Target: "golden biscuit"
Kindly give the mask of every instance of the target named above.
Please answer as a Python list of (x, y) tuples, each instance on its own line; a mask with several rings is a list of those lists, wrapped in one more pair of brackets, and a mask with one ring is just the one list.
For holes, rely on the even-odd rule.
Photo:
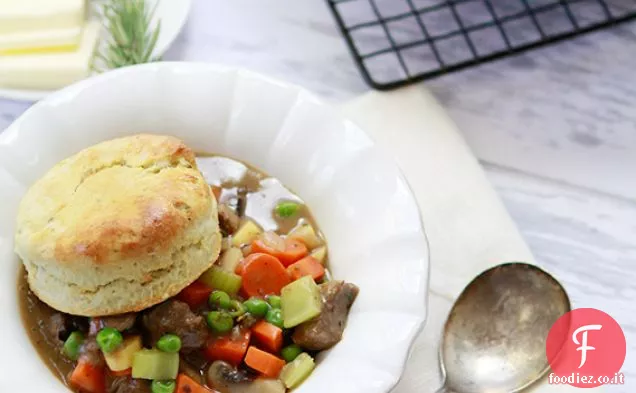
[(145, 309), (175, 295), (199, 277), (218, 257), (221, 244), (216, 201), (196, 165), (194, 153), (179, 140), (171, 137), (151, 135), (137, 135), (104, 142), (88, 148), (56, 165), (30, 188), (21, 202), (18, 214), (14, 249), (22, 259), (28, 273), (28, 281), (32, 291), (43, 301), (57, 310), (75, 315), (90, 316), (113, 315)]

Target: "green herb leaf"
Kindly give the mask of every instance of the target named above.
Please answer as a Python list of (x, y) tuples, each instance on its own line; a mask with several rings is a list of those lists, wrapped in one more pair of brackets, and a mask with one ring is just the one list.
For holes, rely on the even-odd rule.
[(156, 7), (150, 8), (145, 0), (106, 0), (102, 5), (102, 12), (106, 22), (106, 34), (98, 45), (91, 60), (91, 68), (97, 72), (103, 72), (112, 69), (160, 60), (152, 57), (160, 32), (161, 22), (157, 22), (153, 27), (151, 23)]

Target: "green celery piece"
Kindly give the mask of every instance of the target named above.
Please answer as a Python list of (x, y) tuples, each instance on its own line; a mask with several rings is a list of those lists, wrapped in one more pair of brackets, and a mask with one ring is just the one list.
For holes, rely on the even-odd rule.
[(281, 304), (284, 328), (291, 328), (309, 320), (319, 315), (322, 308), (322, 301), (319, 287), (311, 276), (305, 276), (282, 288), (281, 293)]
[(204, 273), (199, 279), (199, 281), (216, 290), (220, 290), (225, 292), (232, 296), (237, 294), (241, 287), (242, 279), (239, 275), (226, 271), (219, 267), (213, 266)]
[(65, 342), (63, 346), (63, 352), (69, 359), (73, 360), (77, 360), (78, 358), (81, 347), (84, 342), (84, 335), (79, 331), (73, 331), (69, 336)]
[(280, 373), (279, 378), (285, 385), (289, 389), (293, 389), (302, 383), (311, 373), (315, 367), (314, 360), (306, 353), (302, 353), (296, 357), (296, 359), (284, 366)]
[(134, 354), (132, 368), (132, 377), (137, 379), (158, 380), (171, 380), (176, 378), (179, 370), (179, 354), (163, 352), (157, 349), (143, 349)]

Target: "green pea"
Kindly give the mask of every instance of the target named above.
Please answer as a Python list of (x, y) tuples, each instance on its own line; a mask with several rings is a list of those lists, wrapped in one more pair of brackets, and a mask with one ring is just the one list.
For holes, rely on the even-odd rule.
[(158, 349), (164, 352), (170, 353), (174, 353), (178, 352), (181, 348), (181, 340), (179, 336), (171, 334), (166, 334), (159, 339), (156, 345)]
[(169, 380), (161, 381), (163, 380), (153, 380), (151, 384), (151, 392), (154, 393), (173, 393), (176, 387), (175, 381)]
[(74, 360), (78, 360), (80, 350), (82, 345), (84, 341), (84, 335), (78, 331), (73, 331), (68, 337), (65, 342), (63, 346), (63, 352), (69, 359)]
[(268, 303), (261, 299), (257, 298), (251, 298), (246, 301), (243, 304), (246, 310), (252, 315), (260, 318), (265, 317), (268, 312), (270, 307), (269, 307)]
[(295, 202), (281, 202), (276, 206), (275, 210), (278, 216), (282, 218), (289, 218), (294, 216), (298, 213), (300, 209), (300, 205)]
[(283, 322), (282, 313), (281, 309), (279, 309), (271, 308), (267, 313), (265, 317), (265, 320), (270, 323), (282, 329), (283, 327)]
[(268, 297), (267, 295), (267, 300), (271, 307), (273, 308), (280, 309), (281, 307), (281, 299), (279, 296), (275, 295), (269, 295)]
[(118, 348), (122, 344), (123, 340), (122, 334), (116, 329), (109, 327), (103, 328), (105, 329), (100, 330), (96, 337), (96, 340), (99, 346), (104, 353), (108, 353), (112, 352)]
[(232, 316), (228, 313), (223, 311), (210, 311), (207, 316), (207, 321), (208, 325), (214, 332), (219, 333), (226, 333), (230, 331), (233, 327), (233, 320)]
[(303, 352), (302, 348), (295, 344), (292, 344), (283, 348), (281, 351), (281, 355), (284, 360), (288, 363), (291, 362)]
[(217, 307), (222, 309), (226, 309), (230, 308), (231, 304), (231, 298), (226, 292), (217, 290), (211, 293), (209, 297), (208, 304), (209, 302), (210, 307)]

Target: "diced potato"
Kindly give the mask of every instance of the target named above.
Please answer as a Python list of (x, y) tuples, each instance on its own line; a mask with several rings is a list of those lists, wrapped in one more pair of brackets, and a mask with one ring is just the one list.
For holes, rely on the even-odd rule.
[(127, 337), (118, 349), (109, 353), (104, 353), (105, 360), (110, 370), (115, 371), (121, 371), (126, 370), (132, 367), (134, 354), (142, 349), (142, 341), (140, 336)]
[(301, 353), (298, 357), (283, 367), (279, 376), (280, 380), (284, 383), (287, 388), (292, 389), (301, 384), (311, 373), (315, 367), (315, 361), (306, 353)]
[(281, 288), (281, 306), (283, 317), (283, 324), (285, 328), (291, 328), (309, 320), (319, 315), (322, 308), (322, 300), (319, 287), (311, 276), (305, 276)]
[(160, 380), (171, 380), (176, 378), (179, 370), (179, 354), (163, 352), (157, 349), (143, 349), (134, 354), (132, 368), (132, 377), (137, 379)]
[(230, 247), (222, 254), (219, 260), (219, 267), (226, 271), (233, 272), (235, 271), (238, 264), (243, 258), (243, 254), (240, 248), (236, 247)]
[(232, 237), (232, 246), (239, 247), (244, 244), (247, 244), (253, 241), (263, 230), (254, 222), (250, 220), (246, 220)]
[(327, 250), (326, 246), (320, 246), (312, 251), (309, 255), (313, 257), (317, 260), (322, 264), (324, 265), (327, 255)]
[(323, 243), (322, 239), (317, 235), (313, 227), (309, 224), (302, 224), (291, 231), (288, 235), (288, 237), (302, 241), (309, 249), (313, 249), (322, 245)]

